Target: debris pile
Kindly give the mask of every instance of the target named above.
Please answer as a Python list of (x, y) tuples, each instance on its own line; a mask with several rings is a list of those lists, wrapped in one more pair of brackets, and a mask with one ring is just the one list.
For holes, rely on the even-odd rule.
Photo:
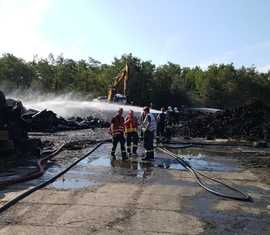
[(24, 158), (28, 156), (35, 157), (40, 157), (40, 153), (42, 146), (40, 139), (33, 139), (28, 137), (28, 131), (53, 132), (67, 130), (72, 130), (102, 127), (108, 127), (109, 123), (93, 117), (91, 116), (85, 119), (74, 117), (75, 118), (66, 119), (57, 116), (54, 112), (47, 110), (38, 111), (31, 109), (26, 109), (20, 101), (11, 99), (6, 99), (4, 94), (0, 90), (0, 165), (3, 165), (2, 162), (7, 163), (7, 159), (10, 160), (15, 159), (22, 156)]
[(253, 100), (242, 106), (235, 108), (217, 112), (212, 114), (208, 113), (202, 113), (196, 114), (192, 113), (186, 114), (184, 119), (187, 120), (186, 125), (189, 130), (189, 135), (192, 137), (205, 137), (210, 139), (215, 138), (238, 138), (252, 140), (262, 139), (266, 139), (270, 138), (270, 107), (261, 102), (257, 100)]
[[(6, 100), (4, 95), (0, 90), (0, 157), (0, 172), (2, 169), (2, 167), (7, 165), (10, 163), (7, 161), (8, 160), (1, 157), (6, 155), (13, 156), (14, 159), (14, 155), (15, 157), (14, 144), (12, 140), (11, 140), (9, 135), (7, 125), (6, 106)], [(8, 161), (12, 161), (13, 160), (12, 158)]]
[(0, 91), (0, 145), (0, 171), (16, 164), (18, 159), (22, 159), (30, 155), (33, 157), (37, 157), (40, 155), (41, 143), (40, 139), (32, 139), (28, 138), (27, 129), (26, 125), (21, 118), (21, 113), (25, 110), (22, 104), (18, 102), (11, 103), (7, 101), (3, 93)]
[(37, 111), (31, 110), (22, 115), (22, 117), (28, 125), (28, 129), (29, 131), (52, 132), (68, 130), (73, 130), (93, 128), (99, 128), (108, 127), (109, 123), (99, 119), (92, 116), (90, 116), (84, 119), (79, 117), (74, 117), (66, 119), (59, 117), (53, 112), (45, 109), (45, 110), (39, 112)]
[(25, 134), (29, 131), (52, 132), (68, 130), (72, 130), (92, 128), (97, 128), (108, 127), (109, 123), (94, 117), (90, 116), (84, 119), (79, 117), (74, 117), (67, 119), (62, 118), (64, 117), (58, 117), (54, 112), (49, 110), (45, 110), (39, 111), (31, 109), (27, 110), (20, 101), (15, 100), (11, 99), (7, 99), (6, 103), (8, 108), (8, 120), (15, 126), (10, 129), (16, 129), (16, 126), (25, 127), (21, 134)]

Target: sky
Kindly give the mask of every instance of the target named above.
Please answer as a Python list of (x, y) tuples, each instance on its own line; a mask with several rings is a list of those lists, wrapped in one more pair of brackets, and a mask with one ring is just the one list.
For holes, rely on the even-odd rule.
[(204, 68), (213, 63), (233, 63), (237, 66), (256, 66), (257, 70), (264, 72), (270, 70), (270, 0), (264, 0), (0, 0), (0, 53), (11, 53), (26, 60), (32, 60), (34, 55), (41, 57), (47, 57), (51, 52), (55, 55), (62, 54), (66, 57), (77, 60), (91, 57), (105, 63), (111, 63), (115, 57), (119, 57), (125, 53), (130, 53), (144, 60), (150, 60), (157, 65), (164, 64), (169, 61), (184, 66), (194, 66), (198, 65)]

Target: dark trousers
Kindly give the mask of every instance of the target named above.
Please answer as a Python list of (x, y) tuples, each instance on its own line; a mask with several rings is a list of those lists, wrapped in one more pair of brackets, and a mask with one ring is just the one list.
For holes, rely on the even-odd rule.
[(118, 142), (120, 142), (121, 148), (121, 152), (122, 158), (126, 158), (125, 140), (124, 136), (123, 134), (119, 134), (114, 136), (113, 135), (112, 143), (113, 145), (111, 154), (114, 155), (115, 155), (115, 152)]
[(138, 141), (139, 137), (138, 138), (138, 133), (136, 131), (134, 132), (127, 133), (127, 151), (129, 155), (131, 152), (131, 145), (133, 142), (133, 146), (132, 150), (133, 154), (136, 154), (138, 145)]
[(154, 157), (154, 131), (150, 131), (146, 130), (144, 133), (144, 146), (146, 154), (146, 158), (148, 158), (153, 159)]
[(164, 136), (165, 124), (163, 123), (158, 123), (157, 128), (157, 136), (163, 137)]

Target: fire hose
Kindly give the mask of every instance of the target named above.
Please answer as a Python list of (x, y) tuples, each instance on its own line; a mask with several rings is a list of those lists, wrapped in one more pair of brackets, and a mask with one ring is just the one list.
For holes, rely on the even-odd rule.
[[(231, 199), (242, 201), (246, 201), (253, 202), (252, 198), (248, 195), (245, 194), (239, 190), (220, 181), (210, 177), (192, 168), (189, 163), (182, 158), (166, 149), (161, 147), (156, 147), (161, 151), (176, 159), (178, 163), (179, 163), (193, 174), (196, 179), (198, 184), (202, 187), (209, 192), (219, 196)], [(73, 163), (65, 169), (53, 177), (46, 181), (34, 187), (19, 195), (5, 204), (0, 208), (0, 214), (6, 210), (34, 192), (42, 188), (43, 188), (52, 183), (58, 178), (64, 174), (81, 161), (87, 157), (95, 151), (101, 146), (106, 143), (112, 140), (104, 140), (96, 145), (96, 146), (87, 153)], [(58, 149), (44, 158), (38, 161), (38, 170), (28, 175), (19, 177), (15, 179), (2, 183), (1, 186), (5, 186), (16, 183), (24, 181), (33, 179), (41, 176), (44, 172), (47, 161), (54, 157), (54, 156), (64, 149), (64, 145), (61, 145)], [(202, 181), (199, 175), (222, 185), (229, 189), (242, 195), (240, 197), (228, 195), (222, 193), (214, 190), (205, 185)], [(191, 147), (189, 146), (182, 146), (185, 147)]]
[[(182, 158), (165, 148), (159, 147), (157, 147), (159, 150), (172, 157), (173, 158), (180, 164), (190, 172), (192, 173), (196, 180), (199, 185), (207, 191), (218, 196), (219, 196), (230, 199), (241, 201), (253, 202), (253, 199), (248, 195), (235, 188), (220, 181), (214, 178), (208, 176), (195, 169), (193, 169), (189, 163)], [(209, 180), (224, 186), (226, 188), (234, 192), (242, 196), (234, 196), (226, 194), (223, 193), (210, 188), (210, 187), (205, 184), (200, 177), (201, 176), (206, 178)]]
[(30, 173), (25, 175), (19, 176), (15, 178), (1, 182), (0, 183), (0, 188), (12, 185), (13, 184), (30, 180), (37, 178), (43, 175), (45, 171), (46, 166), (48, 161), (58, 154), (58, 153), (62, 151), (65, 146), (65, 144), (62, 144), (59, 148), (51, 153), (47, 156), (37, 161), (37, 166), (36, 170)]
[[(87, 153), (85, 154), (80, 158), (74, 162), (72, 164), (56, 175), (48, 180), (24, 192), (8, 202), (1, 207), (0, 208), (0, 213), (4, 212), (6, 210), (17, 203), (18, 202), (34, 192), (52, 183), (58, 178), (64, 174), (81, 161), (85, 158), (87, 157), (95, 151), (101, 146), (106, 143), (110, 141), (108, 140), (104, 140), (96, 145), (96, 146)], [(7, 181), (10, 185), (15, 183), (24, 181), (36, 178), (40, 176), (44, 173), (44, 168), (48, 160), (50, 159), (57, 154), (63, 149), (64, 145), (60, 145), (62, 146), (59, 148), (54, 152), (45, 158), (40, 160), (38, 163), (38, 170), (28, 175), (20, 177), (11, 181)], [(1, 184), (1, 186), (7, 186), (7, 184), (5, 181), (5, 184)]]

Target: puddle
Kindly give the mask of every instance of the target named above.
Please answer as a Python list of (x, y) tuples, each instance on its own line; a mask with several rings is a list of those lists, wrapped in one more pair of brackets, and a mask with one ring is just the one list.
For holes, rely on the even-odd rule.
[[(155, 161), (151, 162), (142, 161), (141, 157), (133, 157), (126, 161), (122, 161), (119, 152), (116, 160), (111, 160), (109, 153), (111, 150), (111, 144), (104, 144), (92, 154), (80, 162), (63, 176), (47, 187), (63, 189), (67, 189), (71, 188), (76, 189), (80, 188), (97, 186), (97, 185), (102, 184), (114, 179), (118, 180), (139, 179), (146, 178), (151, 176), (155, 168), (162, 168), (170, 170), (186, 170), (176, 160), (163, 153), (156, 151), (155, 156)], [(205, 171), (236, 171), (240, 169), (236, 163), (227, 157), (226, 158), (219, 155), (207, 152), (200, 148), (186, 148), (182, 149), (170, 149), (184, 159), (193, 167), (198, 170)], [(37, 179), (27, 182), (27, 185), (36, 185), (51, 178), (70, 164), (72, 162), (65, 162), (65, 165), (52, 164), (47, 170), (43, 176)], [(138, 155), (142, 156), (143, 152), (143, 148), (138, 148)], [(14, 177), (13, 172), (8, 172), (11, 174), (7, 177)], [(33, 166), (29, 165), (25, 168), (30, 168)], [(19, 172), (24, 169), (17, 169)]]
[(173, 151), (187, 161), (188, 161), (191, 166), (196, 169), (203, 171), (238, 171), (240, 170), (240, 166), (238, 162), (232, 157), (228, 156), (228, 154), (217, 153), (209, 151), (206, 150), (208, 149), (198, 148), (184, 148), (186, 149), (171, 150)]
[[(50, 186), (58, 188), (76, 188), (96, 186), (100, 183), (104, 183), (115, 177), (122, 177), (137, 178), (137, 179), (149, 177), (155, 168), (162, 168), (172, 170), (186, 170), (176, 160), (163, 153), (157, 152), (156, 153), (154, 162), (146, 162), (141, 159), (141, 157), (133, 157), (126, 161), (122, 161), (121, 158), (120, 153), (117, 154), (117, 159), (113, 161), (110, 157), (111, 144), (105, 144), (91, 155), (82, 161), (65, 175), (65, 179), (56, 181), (56, 182)], [(176, 153), (183, 158), (196, 169), (204, 171), (235, 171), (239, 169), (235, 164), (235, 162), (225, 161), (220, 156), (211, 154), (201, 149), (184, 148), (186, 149), (171, 149)], [(140, 156), (144, 153), (142, 148), (138, 150), (138, 155)]]
[(74, 179), (67, 179), (63, 178), (61, 179), (60, 179), (51, 184), (51, 187), (54, 187), (60, 189), (71, 189), (69, 188), (76, 189), (88, 187), (92, 187), (97, 185), (98, 184), (94, 182), (89, 180), (80, 178)]
[[(174, 149), (170, 151), (172, 151), (187, 162), (194, 168), (201, 171), (235, 171), (239, 170), (239, 166), (235, 165), (236, 163), (228, 160), (224, 160), (224, 159), (217, 155), (209, 156), (209, 153), (206, 152), (201, 149), (199, 150), (190, 149), (176, 150)], [(168, 169), (180, 170), (184, 170), (185, 168), (174, 159), (169, 157), (168, 155), (161, 153), (159, 155), (158, 153), (155, 162), (157, 164), (161, 167)]]

